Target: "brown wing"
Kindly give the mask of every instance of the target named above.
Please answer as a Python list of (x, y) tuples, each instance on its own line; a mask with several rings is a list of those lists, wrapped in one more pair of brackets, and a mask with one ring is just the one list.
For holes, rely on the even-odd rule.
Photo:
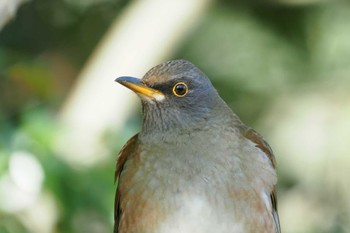
[(137, 140), (138, 138), (138, 134), (136, 134), (124, 145), (119, 154), (117, 158), (116, 168), (115, 177), (115, 181), (117, 184), (117, 189), (115, 198), (114, 219), (114, 233), (118, 233), (119, 223), (121, 213), (120, 204), (120, 198), (121, 196), (118, 183), (119, 183), (119, 178), (122, 171), (125, 163), (128, 159), (130, 155), (132, 155), (137, 148), (138, 146)]
[(245, 127), (241, 127), (243, 128), (241, 129), (244, 137), (245, 137), (256, 144), (256, 148), (257, 147), (263, 151), (269, 158), (274, 168), (276, 167), (276, 161), (271, 148), (268, 144), (262, 137), (261, 135), (254, 130), (250, 128)]
[[(245, 126), (241, 126), (241, 131), (244, 137), (245, 137), (256, 144), (256, 146), (266, 154), (270, 160), (273, 167), (276, 168), (276, 161), (271, 148), (268, 144), (262, 137), (260, 134), (259, 134), (254, 130)], [(277, 203), (276, 192), (274, 188), (270, 194), (270, 197), (273, 209), (273, 213), (272, 214), (275, 222), (277, 233), (281, 233), (279, 219), (277, 209)]]
[(279, 218), (277, 208), (277, 201), (276, 192), (274, 188), (270, 195), (271, 200), (273, 208), (273, 216), (276, 226), (277, 233), (281, 233)]

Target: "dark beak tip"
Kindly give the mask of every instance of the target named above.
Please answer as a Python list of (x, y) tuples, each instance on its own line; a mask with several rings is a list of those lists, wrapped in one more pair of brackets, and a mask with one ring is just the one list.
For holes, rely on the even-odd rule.
[(126, 81), (126, 77), (124, 76), (120, 76), (122, 77), (118, 77), (113, 81), (120, 83), (124, 81)]
[(122, 76), (117, 78), (113, 81), (120, 83), (127, 83), (140, 84), (140, 82), (141, 80), (137, 78), (128, 76)]

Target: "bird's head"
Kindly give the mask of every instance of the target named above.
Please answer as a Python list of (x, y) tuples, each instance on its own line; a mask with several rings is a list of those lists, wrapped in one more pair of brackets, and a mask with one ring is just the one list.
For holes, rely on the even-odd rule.
[(206, 75), (191, 63), (184, 60), (175, 60), (162, 63), (154, 67), (146, 73), (142, 79), (138, 79), (133, 77), (123, 76), (116, 79), (116, 81), (132, 90), (140, 97), (142, 101), (144, 117), (143, 130), (150, 130), (154, 129), (166, 130), (179, 128), (200, 127), (219, 116), (222, 111), (227, 111), (228, 108), (222, 100)]

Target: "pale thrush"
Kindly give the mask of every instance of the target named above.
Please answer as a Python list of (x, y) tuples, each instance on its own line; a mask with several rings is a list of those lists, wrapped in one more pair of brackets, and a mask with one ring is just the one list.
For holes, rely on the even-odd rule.
[(146, 73), (142, 80), (131, 77), (119, 77), (116, 81), (134, 91), (141, 98), (143, 110), (143, 123), (141, 132), (132, 137), (122, 149), (117, 159), (116, 178), (118, 184), (115, 202), (115, 233), (257, 233), (261, 232), (272, 233), (280, 233), (275, 190), (276, 178), (275, 161), (271, 148), (257, 132), (243, 124), (237, 116), (220, 97), (205, 74), (188, 61), (182, 60), (163, 62)]

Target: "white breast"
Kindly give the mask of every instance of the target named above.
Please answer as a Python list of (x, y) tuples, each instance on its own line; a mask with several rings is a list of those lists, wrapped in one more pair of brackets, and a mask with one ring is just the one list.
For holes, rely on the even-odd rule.
[(235, 220), (232, 214), (226, 217), (222, 212), (222, 208), (219, 214), (218, 210), (222, 207), (212, 206), (204, 196), (192, 196), (184, 195), (181, 197), (183, 204), (181, 208), (173, 211), (173, 213), (168, 215), (164, 222), (159, 226), (157, 233), (214, 233), (212, 232), (229, 233), (236, 232), (238, 233), (243, 232), (243, 226)]

